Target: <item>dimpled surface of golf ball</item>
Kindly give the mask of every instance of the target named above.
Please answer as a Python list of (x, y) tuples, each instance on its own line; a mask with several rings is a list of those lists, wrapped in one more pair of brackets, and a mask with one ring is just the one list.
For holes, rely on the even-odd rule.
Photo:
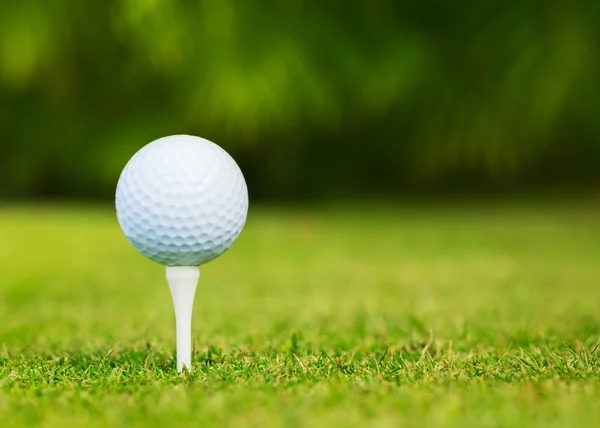
[(246, 221), (248, 205), (248, 193), (244, 178), (238, 166), (229, 154), (212, 142), (198, 137), (183, 135), (176, 135), (155, 140), (138, 151), (126, 165), (119, 179), (116, 194), (116, 207), (119, 224), (130, 243), (141, 253), (153, 261), (168, 266), (196, 266), (209, 262), (223, 253), (231, 246), (240, 233)]

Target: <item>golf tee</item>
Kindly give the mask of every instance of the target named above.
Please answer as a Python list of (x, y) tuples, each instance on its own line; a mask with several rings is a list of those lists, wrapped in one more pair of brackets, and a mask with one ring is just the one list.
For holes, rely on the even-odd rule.
[(177, 368), (178, 372), (182, 371), (184, 366), (189, 370), (191, 367), (191, 325), (194, 297), (200, 274), (199, 266), (179, 266), (177, 267), (167, 267), (166, 275), (170, 288), (174, 306), (176, 323)]

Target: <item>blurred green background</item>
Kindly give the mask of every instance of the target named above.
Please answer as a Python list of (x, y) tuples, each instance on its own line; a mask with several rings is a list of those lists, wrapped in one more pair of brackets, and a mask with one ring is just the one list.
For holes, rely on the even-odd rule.
[(83, 2), (76, 0), (3, 0), (0, 7), (0, 197), (4, 199), (51, 198), (111, 199), (121, 169), (136, 150), (154, 139), (171, 134), (189, 133), (211, 139), (230, 151), (245, 173), (253, 200), (384, 197), (412, 194), (471, 192), (518, 192), (543, 189), (592, 189), (600, 183), (600, 169), (595, 165), (600, 156), (600, 61), (600, 3), (596, 1), (417, 1), (369, 0), (310, 2), (300, 0), (250, 2), (239, 0), (197, 1), (171, 0), (120, 0)]

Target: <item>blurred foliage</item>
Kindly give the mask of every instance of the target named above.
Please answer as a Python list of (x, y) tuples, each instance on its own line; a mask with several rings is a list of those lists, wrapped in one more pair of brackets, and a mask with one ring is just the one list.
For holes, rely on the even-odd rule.
[(0, 195), (15, 197), (37, 196), (111, 196), (121, 168), (137, 149), (153, 139), (169, 134), (186, 133), (206, 137), (227, 148), (241, 164), (255, 197), (292, 197), (384, 193), (475, 184), (484, 188), (545, 183), (598, 183), (600, 176), (595, 164), (600, 155), (600, 93), (599, 76), (600, 6), (599, 1), (500, 1), (436, 0), (431, 2), (372, 0), (310, 2), (299, 0), (250, 2), (242, 0), (120, 0), (83, 2), (76, 0), (2, 0), (0, 8)]

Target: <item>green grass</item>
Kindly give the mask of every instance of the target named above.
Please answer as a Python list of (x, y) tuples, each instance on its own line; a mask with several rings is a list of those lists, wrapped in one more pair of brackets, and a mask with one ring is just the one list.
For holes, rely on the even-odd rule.
[(600, 416), (600, 205), (553, 204), (526, 207), (518, 204), (481, 207), (404, 207), (320, 208), (299, 210), (253, 209), (241, 238), (225, 256), (204, 267), (196, 298), (193, 327), (195, 353), (192, 372), (180, 376), (175, 373), (173, 311), (163, 269), (138, 255), (123, 238), (110, 208), (6, 207), (0, 209), (0, 419), (2, 426), (288, 426), (541, 427), (596, 426)]

